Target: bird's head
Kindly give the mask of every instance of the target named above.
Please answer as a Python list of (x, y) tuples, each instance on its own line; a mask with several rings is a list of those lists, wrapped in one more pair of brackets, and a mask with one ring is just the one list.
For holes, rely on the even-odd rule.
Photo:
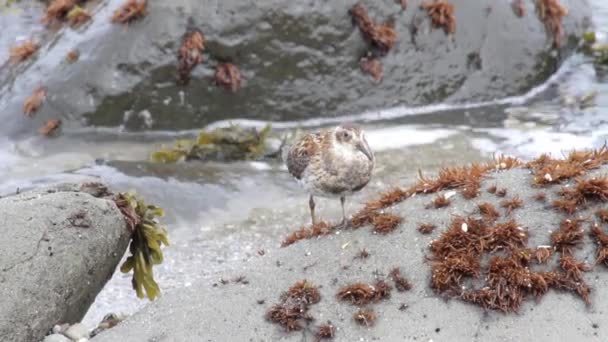
[(349, 148), (362, 153), (370, 160), (374, 160), (374, 155), (367, 142), (364, 133), (361, 128), (355, 125), (351, 124), (343, 124), (338, 126), (334, 129), (334, 133), (335, 141), (340, 144), (344, 147)]

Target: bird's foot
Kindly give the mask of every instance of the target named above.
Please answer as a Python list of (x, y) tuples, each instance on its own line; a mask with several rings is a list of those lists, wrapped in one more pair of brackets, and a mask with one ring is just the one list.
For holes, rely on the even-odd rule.
[(345, 229), (350, 227), (350, 221), (345, 218), (343, 218), (341, 222), (336, 225), (335, 224), (335, 228), (340, 229)]

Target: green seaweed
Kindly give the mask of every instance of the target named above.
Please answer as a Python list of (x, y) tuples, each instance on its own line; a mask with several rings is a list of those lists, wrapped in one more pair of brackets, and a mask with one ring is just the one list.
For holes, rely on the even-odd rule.
[(146, 205), (144, 201), (136, 196), (133, 192), (119, 193), (115, 200), (125, 219), (129, 229), (132, 233), (129, 249), (131, 254), (121, 266), (120, 269), (122, 273), (127, 273), (133, 270), (132, 284), (139, 298), (147, 297), (152, 301), (160, 295), (160, 289), (154, 278), (153, 266), (163, 262), (163, 253), (161, 247), (162, 245), (169, 246), (169, 243), (166, 229), (158, 224), (157, 218), (164, 216), (164, 212), (162, 208), (151, 205)]
[(608, 44), (594, 44), (591, 48), (594, 59), (594, 63), (597, 65), (608, 66)]
[(199, 160), (206, 161), (210, 160), (223, 161), (250, 160), (262, 157), (266, 153), (267, 149), (266, 141), (271, 131), (271, 126), (269, 125), (259, 131), (254, 128), (244, 128), (237, 125), (233, 125), (223, 128), (218, 128), (211, 131), (201, 131), (196, 139), (185, 139), (176, 141), (172, 147), (159, 149), (151, 154), (152, 161), (160, 163), (173, 163), (186, 160)]

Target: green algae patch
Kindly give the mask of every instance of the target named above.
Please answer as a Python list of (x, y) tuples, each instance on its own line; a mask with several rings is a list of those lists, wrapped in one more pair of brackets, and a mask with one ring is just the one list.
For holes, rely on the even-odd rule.
[(162, 208), (152, 205), (148, 205), (140, 198), (131, 192), (118, 194), (114, 200), (123, 215), (132, 234), (129, 249), (130, 255), (120, 268), (122, 273), (128, 273), (133, 270), (132, 284), (137, 294), (138, 298), (148, 297), (152, 301), (160, 295), (160, 289), (154, 278), (153, 266), (163, 262), (163, 253), (161, 248), (162, 244), (168, 247), (169, 243), (166, 229), (158, 224), (158, 218), (164, 216), (164, 212)]
[(183, 139), (176, 141), (172, 147), (159, 149), (151, 154), (152, 161), (160, 163), (173, 163), (181, 161), (196, 160), (208, 161), (212, 160), (225, 162), (229, 161), (246, 160), (256, 159), (262, 157), (267, 151), (267, 146), (266, 141), (271, 131), (270, 124), (258, 131), (256, 128), (246, 128), (236, 125), (232, 125), (224, 128), (218, 128), (211, 131), (201, 131), (196, 139)]

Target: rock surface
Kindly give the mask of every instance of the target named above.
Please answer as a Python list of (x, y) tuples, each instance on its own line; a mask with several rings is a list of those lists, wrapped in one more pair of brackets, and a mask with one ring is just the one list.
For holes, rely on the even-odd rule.
[(67, 184), (26, 192), (0, 199), (0, 237), (0, 309), (0, 341), (40, 341), (57, 324), (79, 322), (105, 283), (110, 279), (128, 244), (129, 236), (123, 217), (112, 201), (95, 197), (100, 195), (103, 189), (89, 184)]
[[(539, 19), (532, 1), (524, 1), (526, 13), (522, 18), (515, 14), (510, 1), (478, 0), (454, 0), (456, 26), (454, 35), (447, 35), (442, 28), (432, 28), (427, 12), (420, 7), (422, 0), (410, 0), (405, 11), (394, 1), (362, 1), (374, 22), (383, 22), (393, 17), (398, 39), (397, 44), (381, 61), (385, 74), (379, 85), (360, 70), (359, 61), (369, 50), (359, 31), (352, 23), (348, 11), (358, 0), (331, 2), (317, 0), (299, 4), (277, 0), (265, 1), (230, 1), (156, 0), (148, 1), (148, 16), (125, 27), (110, 23), (111, 13), (123, 3), (118, 0), (108, 0), (86, 4), (95, 14), (91, 23), (77, 30), (65, 28), (54, 33), (50, 30), (37, 32), (44, 45), (32, 62), (16, 66), (5, 64), (0, 69), (0, 112), (4, 121), (0, 133), (9, 135), (30, 134), (50, 118), (61, 118), (66, 132), (82, 126), (122, 127), (131, 130), (158, 129), (178, 130), (204, 126), (219, 119), (244, 118), (283, 120), (351, 114), (398, 105), (417, 106), (431, 103), (488, 100), (522, 93), (545, 80), (574, 49), (578, 40), (589, 24), (590, 10), (586, 0), (559, 0), (569, 10), (563, 21), (565, 35), (561, 51), (552, 50), (553, 38)], [(176, 86), (177, 54), (182, 35), (191, 27), (201, 29), (206, 39), (203, 63), (196, 68), (189, 86)], [(234, 94), (212, 84), (216, 63), (229, 60), (239, 67), (243, 80), (241, 89)], [(39, 83), (49, 87), (47, 100), (34, 120), (20, 115), (22, 103)], [(64, 62), (66, 54), (73, 49), (80, 51), (80, 60), (72, 65)], [(41, 9), (27, 5), (28, 15), (43, 15)], [(28, 26), (20, 35), (29, 36)]]
[[(590, 307), (573, 293), (551, 290), (536, 302), (532, 299), (525, 301), (518, 313), (506, 314), (495, 311), (488, 311), (456, 299), (444, 300), (430, 288), (429, 243), (440, 236), (455, 215), (478, 216), (477, 205), (486, 202), (494, 204), (501, 214), (499, 222), (512, 218), (531, 233), (528, 246), (550, 245), (550, 232), (557, 230), (566, 215), (553, 209), (550, 204), (564, 185), (572, 185), (573, 181), (543, 189), (530, 187), (532, 176), (526, 168), (492, 173), (482, 182), (480, 197), (467, 201), (459, 194), (453, 196), (451, 205), (440, 209), (425, 209), (436, 195), (417, 195), (385, 210), (405, 218), (404, 222), (394, 231), (386, 235), (373, 234), (367, 227), (352, 231), (344, 231), (316, 239), (300, 241), (290, 246), (268, 251), (234, 269), (242, 269), (232, 274), (223, 274), (168, 294), (115, 327), (96, 336), (93, 341), (301, 341), (315, 341), (315, 327), (329, 321), (337, 328), (334, 341), (434, 341), (565, 340), (601, 341), (608, 331), (603, 314), (608, 310), (608, 300), (601, 294), (608, 284), (608, 272), (602, 264), (583, 276), (591, 288)], [(368, 328), (355, 324), (353, 318), (358, 306), (336, 301), (336, 294), (342, 286), (358, 281), (373, 283), (377, 279), (387, 279), (389, 270), (399, 266), (402, 273), (414, 286), (409, 292), (398, 292), (393, 290), (389, 299), (369, 305), (377, 315), (376, 325)], [(309, 314), (316, 319), (302, 331), (287, 333), (280, 327), (265, 320), (267, 309), (280, 302), (280, 295), (296, 282), (306, 279), (319, 287), (321, 302), (310, 306)], [(583, 246), (574, 252), (578, 260), (594, 265), (596, 246), (588, 236), (590, 219), (584, 226), (585, 233)], [(516, 197), (523, 199), (523, 207), (512, 211), (508, 216), (500, 201)], [(421, 223), (434, 223), (438, 227), (431, 235), (423, 235), (416, 230)], [(577, 216), (592, 218), (602, 202), (593, 202), (587, 210), (577, 212)], [(494, 185), (508, 190), (505, 198), (499, 197), (485, 190)], [(541, 203), (532, 198), (540, 192), (546, 192), (547, 200)], [(589, 173), (588, 177), (606, 174), (608, 167)], [(369, 258), (357, 257), (362, 249), (368, 250)]]

